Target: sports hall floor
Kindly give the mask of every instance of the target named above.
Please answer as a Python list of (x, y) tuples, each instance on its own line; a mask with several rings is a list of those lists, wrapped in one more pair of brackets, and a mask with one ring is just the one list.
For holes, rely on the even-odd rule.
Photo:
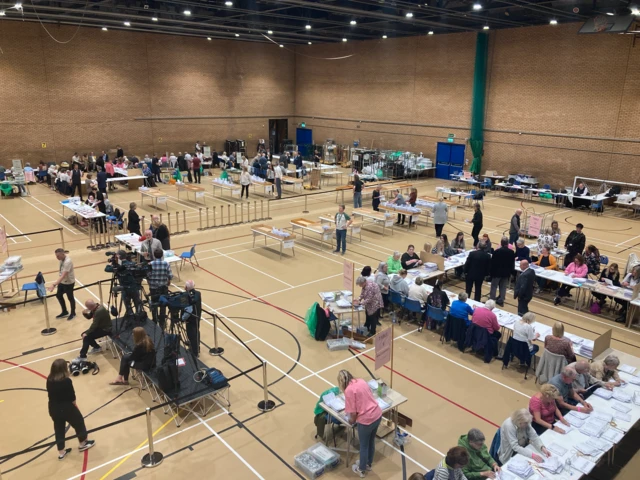
[[(169, 210), (187, 210), (190, 233), (172, 237), (172, 247), (178, 254), (196, 244), (200, 268), (184, 267), (178, 287), (193, 278), (208, 309), (215, 309), (241, 339), (268, 363), (269, 391), (278, 408), (262, 415), (255, 407), (263, 396), (261, 370), (232, 381), (230, 410), (216, 409), (205, 418), (190, 418), (179, 428), (159, 409), (152, 416), (156, 449), (165, 455), (164, 463), (156, 469), (140, 469), (140, 459), (146, 451), (146, 425), (143, 417), (93, 433), (98, 444), (83, 455), (75, 452), (59, 463), (54, 449), (20, 456), (0, 465), (4, 478), (13, 479), (219, 478), (247, 479), (254, 478), (277, 479), (302, 478), (293, 468), (293, 456), (314, 444), (313, 409), (320, 393), (336, 383), (336, 374), (342, 367), (363, 378), (374, 365), (372, 348), (355, 357), (348, 351), (331, 352), (310, 336), (302, 318), (310, 305), (319, 299), (317, 292), (342, 288), (342, 260), (311, 238), (297, 238), (294, 257), (287, 250), (281, 261), (276, 249), (253, 248), (249, 224), (198, 232), (198, 208), (193, 202), (171, 198)], [(406, 447), (406, 474), (433, 468), (460, 436), (474, 426), (482, 430), (490, 441), (499, 424), (516, 408), (525, 407), (536, 388), (533, 375), (527, 381), (515, 367), (501, 372), (501, 362), (483, 363), (479, 357), (439, 343), (439, 336), (404, 323), (395, 329), (394, 388), (410, 399), (400, 411), (413, 419), (412, 440)], [(57, 358), (73, 359), (80, 348), (80, 334), (89, 324), (81, 315), (71, 322), (53, 319), (59, 308), (55, 299), (48, 301), (55, 336), (40, 336), (44, 324), (43, 307), (38, 301), (0, 315), (0, 418), (0, 452), (6, 454), (52, 439), (53, 429), (47, 410), (45, 379), (52, 361)], [(63, 220), (59, 196), (42, 186), (31, 186), (32, 197), (0, 201), (0, 222), (12, 234), (62, 227), (67, 248), (74, 262), (78, 286), (106, 278), (104, 252), (87, 251), (87, 236)], [(107, 385), (117, 375), (117, 361), (107, 352), (90, 358), (100, 364), (101, 373), (73, 378), (79, 404), (89, 429), (113, 422), (153, 406), (145, 391), (140, 398), (135, 390)], [(593, 215), (568, 209), (555, 209), (555, 218), (566, 236), (577, 222), (583, 222), (587, 239), (623, 269), (628, 255), (640, 243), (640, 223), (636, 220)], [(530, 306), (542, 322), (564, 321), (567, 331), (591, 338), (613, 328), (612, 348), (640, 356), (640, 333), (584, 311), (576, 312), (570, 305), (555, 307), (549, 299), (535, 298)], [(356, 263), (356, 269), (385, 260), (393, 251), (435, 240), (432, 223), (414, 230), (396, 229), (392, 237), (364, 228), (362, 242), (348, 243), (346, 258)], [(47, 281), (54, 281), (58, 266), (53, 251), (60, 245), (58, 232), (9, 240), (10, 254), (24, 256), (20, 283), (30, 281), (41, 270)], [(305, 215), (303, 198), (286, 198), (271, 205), (272, 224), (288, 229), (290, 220), (336, 210), (335, 193), (310, 197)], [(224, 358), (202, 355), (203, 362), (221, 369), (228, 376), (256, 365), (256, 360), (222, 328), (218, 339), (225, 350)], [(520, 200), (490, 195), (484, 201), (485, 229), (497, 243)], [(378, 442), (372, 479), (403, 479), (401, 454), (389, 438)], [(471, 209), (459, 210), (444, 229), (451, 239), (459, 229), (469, 236)], [(619, 472), (607, 469), (601, 478), (636, 479), (632, 468), (640, 464), (637, 455)], [(140, 202), (139, 194), (121, 189), (109, 197), (115, 205), (126, 211), (130, 201)], [(431, 179), (416, 183), (420, 195), (433, 195), (442, 181)], [(201, 339), (209, 347), (213, 342), (212, 325), (202, 321)], [(97, 287), (75, 292), (78, 303), (98, 296)], [(343, 465), (323, 478), (353, 478)], [(556, 208), (550, 205), (524, 204), (540, 213)], [(451, 279), (444, 288), (459, 292), (461, 284)], [(156, 210), (146, 205), (138, 211), (148, 216)], [(220, 204), (220, 200), (207, 195), (207, 205)], [(515, 312), (513, 298), (508, 298), (505, 308)], [(388, 381), (390, 373), (387, 367), (377, 372)], [(175, 197), (173, 187), (161, 187)]]

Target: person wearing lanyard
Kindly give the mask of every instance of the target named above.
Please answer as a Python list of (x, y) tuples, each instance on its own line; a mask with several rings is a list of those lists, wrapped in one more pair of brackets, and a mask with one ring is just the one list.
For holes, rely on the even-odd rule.
[[(74, 267), (71, 258), (65, 252), (64, 248), (59, 248), (55, 250), (55, 255), (59, 263), (59, 277), (48, 289), (51, 293), (57, 286), (57, 291), (56, 296), (60, 304), (62, 311), (56, 318), (62, 318), (68, 315), (67, 320), (73, 320), (75, 317), (75, 307), (74, 288), (75, 282)], [(64, 298), (65, 293), (70, 303), (70, 313), (68, 312)]]
[(345, 401), (345, 412), (349, 423), (357, 426), (360, 445), (360, 461), (352, 466), (353, 472), (364, 478), (367, 471), (371, 471), (375, 450), (375, 443), (376, 433), (381, 422), (382, 410), (374, 398), (370, 386), (362, 379), (355, 379), (348, 370), (341, 370), (338, 374), (338, 385), (344, 393)]
[(333, 253), (339, 253), (342, 247), (342, 255), (344, 255), (346, 251), (346, 241), (347, 227), (351, 225), (352, 221), (349, 215), (345, 213), (345, 205), (339, 205), (339, 212), (335, 214), (336, 234), (336, 249)]
[(281, 168), (278, 162), (275, 162), (275, 165), (273, 169), (274, 170), (275, 182), (276, 189), (277, 193), (277, 195), (276, 199), (280, 199), (281, 198), (282, 190), (282, 181), (283, 173)]

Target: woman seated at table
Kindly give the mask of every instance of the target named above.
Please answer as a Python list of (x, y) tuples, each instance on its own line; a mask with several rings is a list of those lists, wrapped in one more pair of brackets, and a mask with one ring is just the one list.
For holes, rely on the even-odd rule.
[(403, 267), (401, 261), (401, 255), (399, 251), (394, 251), (393, 255), (389, 257), (387, 261), (388, 269), (388, 273), (391, 274), (398, 273)]
[(144, 328), (136, 326), (133, 330), (133, 335), (134, 347), (132, 353), (124, 355), (121, 359), (119, 374), (116, 378), (110, 385), (129, 385), (128, 381), (131, 367), (137, 370), (145, 371), (154, 367), (156, 362), (156, 353), (153, 342), (146, 332)]
[(504, 464), (508, 461), (516, 454), (520, 454), (539, 463), (544, 462), (544, 457), (551, 457), (550, 453), (546, 448), (536, 432), (531, 425), (533, 417), (526, 408), (516, 410), (509, 418), (507, 418), (500, 427), (500, 447), (498, 453), (500, 463)]
[(559, 241), (562, 235), (561, 230), (559, 227), (558, 221), (554, 220), (551, 224), (552, 235), (554, 240), (555, 245), (557, 246), (559, 245)]
[[(440, 309), (444, 311), (449, 304), (449, 300), (446, 292), (441, 290), (440, 282), (438, 280), (433, 288), (432, 292), (428, 295), (426, 303), (427, 307)], [(420, 321), (420, 325), (418, 329), (418, 333), (422, 331), (424, 323)], [(433, 325), (429, 324), (428, 328), (431, 329)], [(429, 319), (425, 319), (428, 321)]]
[(560, 394), (558, 390), (554, 385), (548, 383), (540, 386), (540, 391), (532, 396), (529, 403), (529, 411), (533, 417), (532, 427), (539, 436), (546, 430), (551, 429), (558, 433), (564, 434), (565, 430), (558, 426), (553, 425), (556, 419), (564, 425), (569, 426), (569, 423), (565, 420), (556, 404), (556, 399)]
[[(640, 283), (640, 265), (636, 265), (624, 278), (622, 282), (621, 281), (621, 286), (627, 288), (632, 288)], [(621, 300), (616, 298), (615, 302), (623, 307), (622, 308), (620, 315), (615, 321), (618, 323), (622, 323), (626, 321), (627, 310), (629, 303), (627, 300)]]
[(459, 292), (458, 299), (453, 301), (450, 307), (449, 317), (453, 317), (464, 320), (468, 327), (471, 323), (469, 316), (473, 316), (474, 310), (469, 304), (465, 303), (468, 299), (468, 295), (464, 292)]
[(609, 355), (603, 360), (593, 361), (590, 366), (590, 374), (597, 379), (605, 383), (609, 382), (614, 386), (620, 386), (623, 382), (620, 378), (616, 370), (620, 363), (619, 358), (615, 355)]
[(462, 469), (467, 466), (469, 462), (469, 454), (466, 448), (459, 445), (448, 450), (446, 457), (442, 459), (435, 469), (433, 480), (468, 480)]
[[(533, 263), (547, 270), (558, 270), (556, 259), (550, 254), (550, 249), (546, 247), (542, 247), (540, 251), (540, 255), (537, 261)], [(547, 284), (548, 280), (542, 277), (537, 277), (536, 280), (537, 284), (535, 293), (539, 293)]]
[[(613, 263), (606, 268), (601, 272), (599, 280), (602, 284), (606, 285), (610, 285), (618, 287), (620, 286), (620, 277), (619, 268), (617, 263)], [(597, 300), (598, 305), (602, 308), (606, 303), (607, 295), (595, 292), (592, 292), (592, 294)]]
[(545, 337), (544, 344), (545, 350), (547, 350), (551, 353), (558, 355), (564, 355), (568, 363), (573, 363), (575, 360), (575, 354), (572, 347), (572, 343), (570, 339), (564, 336), (564, 325), (560, 322), (555, 322), (552, 328), (552, 334)]
[(409, 244), (407, 250), (401, 257), (401, 266), (406, 270), (419, 267), (422, 263), (419, 256), (415, 252), (415, 248), (413, 244)]
[(601, 267), (600, 264), (600, 253), (598, 249), (593, 245), (589, 245), (585, 250), (583, 256), (588, 270), (588, 274), (595, 275), (599, 275)]
[(519, 238), (516, 242), (515, 253), (515, 261), (528, 260), (531, 264), (530, 251), (529, 247), (525, 246), (525, 242), (523, 238)]
[[(424, 310), (425, 306), (428, 296), (427, 292), (423, 285), (423, 281), (421, 277), (417, 277), (414, 282), (409, 288), (408, 299), (410, 300), (419, 301), (421, 306), (422, 310)], [(411, 315), (412, 317), (414, 312), (412, 312)]]
[(392, 277), (390, 286), (391, 290), (399, 293), (406, 298), (409, 294), (409, 287), (407, 281), (405, 280), (407, 275), (407, 270), (401, 269), (397, 273), (397, 274)]
[[(574, 258), (573, 262), (565, 269), (564, 274), (572, 278), (587, 278), (588, 268), (585, 263), (584, 258), (581, 254), (577, 254)], [(554, 304), (557, 305), (561, 303), (563, 297), (571, 296), (569, 292), (574, 287), (563, 285), (557, 290), (554, 300)]]
[(536, 333), (534, 328), (532, 325), (535, 321), (535, 314), (532, 312), (528, 312), (523, 315), (521, 319), (514, 324), (514, 331), (513, 336), (514, 340), (522, 341), (527, 343), (532, 358), (539, 350), (539, 346), (534, 344), (533, 341), (539, 338), (539, 333)]
[(467, 435), (462, 435), (458, 441), (458, 446), (464, 447), (469, 455), (469, 463), (462, 470), (468, 480), (480, 480), (483, 478), (496, 478), (495, 473), (501, 470), (496, 461), (489, 454), (485, 441), (485, 435), (479, 429), (471, 428)]
[(464, 234), (463, 232), (458, 232), (455, 238), (451, 243), (451, 248), (457, 251), (457, 253), (461, 253), (465, 251), (465, 247)]
[(538, 256), (540, 256), (543, 248), (547, 248), (550, 252), (554, 247), (554, 243), (553, 232), (551, 227), (547, 227), (540, 235), (537, 240), (537, 250)]
[(442, 234), (436, 243), (432, 253), (442, 256), (446, 258), (456, 255), (458, 251), (451, 247), (446, 234)]
[(492, 244), (489, 235), (485, 233), (482, 236), (479, 243), (484, 245), (481, 249), (487, 253), (492, 254), (493, 252)]

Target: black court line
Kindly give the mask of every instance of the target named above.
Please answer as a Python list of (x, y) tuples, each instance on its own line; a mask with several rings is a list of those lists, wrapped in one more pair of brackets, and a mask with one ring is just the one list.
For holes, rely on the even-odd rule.
[(38, 352), (53, 349), (62, 346), (81, 341), (83, 339), (80, 338), (47, 347), (40, 347), (36, 349), (28, 351), (18, 355), (4, 359), (5, 360), (12, 360)]

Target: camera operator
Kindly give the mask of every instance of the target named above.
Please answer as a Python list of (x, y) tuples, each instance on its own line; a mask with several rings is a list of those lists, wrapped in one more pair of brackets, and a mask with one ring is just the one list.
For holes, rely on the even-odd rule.
[[(131, 315), (135, 312), (139, 312), (141, 305), (140, 292), (141, 284), (140, 286), (141, 280), (139, 282), (134, 276), (133, 271), (136, 267), (136, 263), (130, 260), (127, 252), (121, 249), (117, 254), (119, 262), (116, 272), (118, 280), (122, 289), (123, 297), (123, 301), (126, 311), (126, 315)], [(132, 310), (131, 303), (133, 302), (134, 311)]]
[(153, 305), (152, 313), (154, 321), (159, 322), (160, 327), (164, 330), (166, 319), (166, 305), (159, 305), (159, 297), (168, 293), (168, 288), (173, 277), (170, 265), (163, 259), (164, 255), (162, 248), (153, 251), (154, 260), (149, 264), (151, 269), (147, 279), (150, 290), (151, 301)]
[(142, 257), (148, 261), (153, 261), (153, 253), (158, 249), (162, 251), (162, 246), (161, 242), (157, 239), (153, 237), (153, 232), (149, 229), (145, 231), (145, 235), (146, 239), (141, 243), (140, 253)]
[(195, 357), (199, 357), (200, 345), (200, 323), (202, 307), (201, 293), (195, 290), (195, 284), (193, 280), (187, 280), (185, 283), (185, 289), (189, 295), (191, 304), (193, 307), (193, 311), (186, 323), (186, 331), (189, 341), (191, 351)]

